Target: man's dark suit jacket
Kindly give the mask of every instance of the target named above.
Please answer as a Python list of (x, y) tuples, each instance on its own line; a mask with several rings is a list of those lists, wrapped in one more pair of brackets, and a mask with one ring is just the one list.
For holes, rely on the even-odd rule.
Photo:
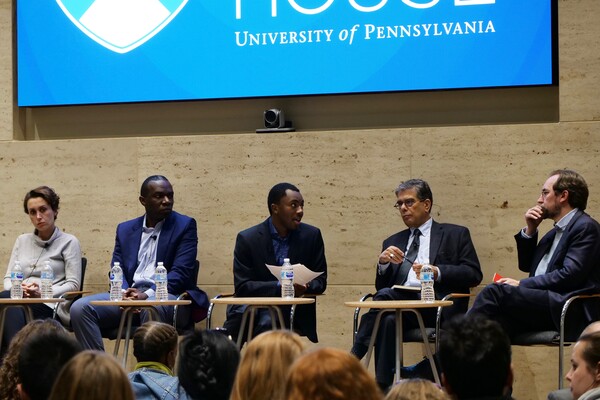
[[(450, 293), (469, 293), (470, 288), (479, 284), (483, 278), (478, 258), (470, 236), (469, 230), (462, 226), (432, 221), (429, 260), (430, 264), (438, 267), (441, 275), (441, 280), (434, 283), (436, 299), (440, 299)], [(377, 290), (402, 284), (399, 274), (400, 264), (391, 264), (381, 276), (377, 271), (375, 284)], [(392, 245), (406, 252), (408, 242), (410, 234), (410, 228), (388, 237), (383, 243), (382, 250)], [(457, 314), (466, 313), (468, 306), (468, 298), (454, 300), (453, 306), (444, 308), (444, 319), (447, 320)]]
[[(204, 318), (208, 307), (208, 299), (206, 293), (197, 287), (197, 273), (196, 264), (198, 239), (196, 221), (192, 218), (173, 211), (164, 221), (160, 234), (157, 247), (156, 262), (163, 262), (168, 272), (168, 292), (175, 295), (188, 291), (193, 301), (194, 307), (192, 313), (195, 323)], [(116, 261), (120, 262), (123, 272), (123, 288), (129, 288), (133, 283), (133, 277), (138, 265), (138, 253), (141, 240), (144, 215), (135, 219), (120, 223), (117, 228), (115, 246), (112, 259), (112, 264)]]
[[(235, 295), (239, 297), (281, 297), (281, 290), (276, 277), (272, 275), (265, 264), (277, 265), (269, 227), (269, 218), (262, 223), (240, 232), (237, 236), (234, 254), (233, 270), (234, 276)], [(319, 229), (305, 223), (301, 223), (298, 228), (289, 234), (289, 250), (288, 257), (292, 264), (300, 263), (315, 272), (323, 272), (320, 276), (309, 283), (306, 294), (321, 294), (325, 291), (327, 282), (327, 267), (322, 236)], [(294, 328), (314, 342), (317, 341), (315, 304), (297, 306), (294, 318)], [(246, 306), (235, 306), (228, 309), (227, 316), (244, 312)]]
[[(595, 293), (600, 292), (600, 225), (587, 214), (581, 211), (577, 211), (566, 228), (549, 262), (546, 273), (535, 277), (535, 271), (541, 259), (551, 246), (554, 238), (553, 231), (548, 232), (538, 243), (538, 236), (537, 232), (531, 239), (523, 238), (520, 232), (515, 235), (517, 245), (519, 269), (529, 273), (530, 277), (521, 280), (519, 285), (524, 288), (539, 289), (548, 293), (552, 317), (557, 328), (560, 326), (560, 316), (562, 308), (567, 299), (575, 295)], [(570, 321), (577, 326), (576, 331), (581, 332), (588, 323), (600, 319), (600, 310), (597, 304), (587, 301), (577, 317), (578, 321)]]

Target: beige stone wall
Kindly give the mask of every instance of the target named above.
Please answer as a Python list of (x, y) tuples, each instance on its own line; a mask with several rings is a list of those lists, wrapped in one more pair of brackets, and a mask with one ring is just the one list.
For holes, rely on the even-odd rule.
[[(58, 226), (78, 237), (89, 260), (86, 289), (104, 291), (116, 224), (144, 212), (136, 199), (140, 183), (148, 174), (161, 173), (169, 177), (176, 191), (176, 210), (197, 218), (199, 229), (200, 285), (211, 294), (232, 290), (231, 259), (236, 232), (266, 218), (266, 192), (275, 182), (288, 181), (298, 184), (306, 200), (305, 221), (322, 228), (329, 265), (328, 293), (318, 300), (320, 344), (350, 349), (352, 311), (342, 305), (373, 289), (373, 264), (384, 238), (404, 227), (393, 205), (393, 190), (400, 180), (419, 176), (429, 181), (434, 191), (434, 217), (439, 221), (463, 224), (470, 227), (487, 283), (494, 272), (518, 278), (513, 234), (523, 225), (523, 212), (534, 203), (549, 170), (566, 166), (582, 172), (592, 189), (588, 213), (600, 217), (599, 124), (600, 30), (593, 18), (600, 14), (600, 3), (594, 0), (560, 0), (560, 89), (477, 91), (372, 97), (355, 98), (295, 99), (277, 100), (277, 107), (292, 107), (300, 131), (288, 134), (258, 135), (251, 132), (261, 121), (259, 110), (273, 106), (272, 100), (123, 105), (25, 110), (14, 107), (12, 1), (0, 0), (0, 171), (5, 205), (0, 210), (3, 226), (0, 242), (0, 260), (7, 260), (16, 235), (32, 229), (20, 203), (26, 190), (40, 184), (52, 185), (62, 197)], [(521, 399), (543, 399), (556, 384), (556, 349), (514, 349), (516, 374), (515, 397)], [(408, 362), (418, 360), (420, 347), (409, 345)], [(223, 318), (224, 309), (217, 309), (217, 322)], [(367, 114), (355, 117), (362, 104)], [(238, 110), (240, 118), (231, 118), (231, 112)], [(303, 111), (311, 121), (302, 121)]]

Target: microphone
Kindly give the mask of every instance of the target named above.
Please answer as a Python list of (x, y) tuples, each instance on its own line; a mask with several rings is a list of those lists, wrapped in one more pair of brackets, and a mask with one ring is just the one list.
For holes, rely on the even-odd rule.
[(44, 244), (44, 247), (45, 249), (49, 247), (50, 245), (50, 243), (48, 242)]
[(157, 236), (156, 235), (152, 235), (151, 238), (151, 239), (156, 240), (157, 238)]

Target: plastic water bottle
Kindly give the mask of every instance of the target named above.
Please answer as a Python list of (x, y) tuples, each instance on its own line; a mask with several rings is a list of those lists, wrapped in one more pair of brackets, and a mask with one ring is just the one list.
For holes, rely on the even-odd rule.
[(161, 301), (168, 301), (168, 290), (167, 271), (164, 266), (163, 262), (159, 262), (155, 270), (155, 281), (156, 289), (155, 296), (156, 300)]
[(420, 271), (421, 293), (421, 300), (425, 302), (431, 302), (435, 301), (434, 282), (434, 275), (432, 267), (430, 264), (424, 264)]
[(291, 264), (289, 258), (285, 258), (281, 270), (281, 290), (282, 298), (294, 298), (294, 287), (293, 283), (294, 279), (294, 272)]
[(53, 271), (50, 265), (50, 261), (45, 261), (45, 264), (42, 270), (41, 275), (41, 297), (44, 299), (49, 299), (53, 297), (53, 288), (52, 288), (54, 277)]
[(122, 290), (123, 274), (119, 262), (114, 262), (113, 266), (110, 272), (110, 301), (119, 301), (123, 299)]
[(11, 299), (23, 299), (22, 281), (23, 283), (23, 274), (20, 263), (17, 259), (11, 272)]

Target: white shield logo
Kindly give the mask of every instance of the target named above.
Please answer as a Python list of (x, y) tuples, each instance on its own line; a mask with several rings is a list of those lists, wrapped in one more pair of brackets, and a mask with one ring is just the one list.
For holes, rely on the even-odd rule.
[(59, 6), (71, 21), (83, 32), (93, 40), (110, 50), (119, 53), (126, 53), (136, 48), (152, 38), (171, 22), (183, 8), (189, 0), (56, 0)]

